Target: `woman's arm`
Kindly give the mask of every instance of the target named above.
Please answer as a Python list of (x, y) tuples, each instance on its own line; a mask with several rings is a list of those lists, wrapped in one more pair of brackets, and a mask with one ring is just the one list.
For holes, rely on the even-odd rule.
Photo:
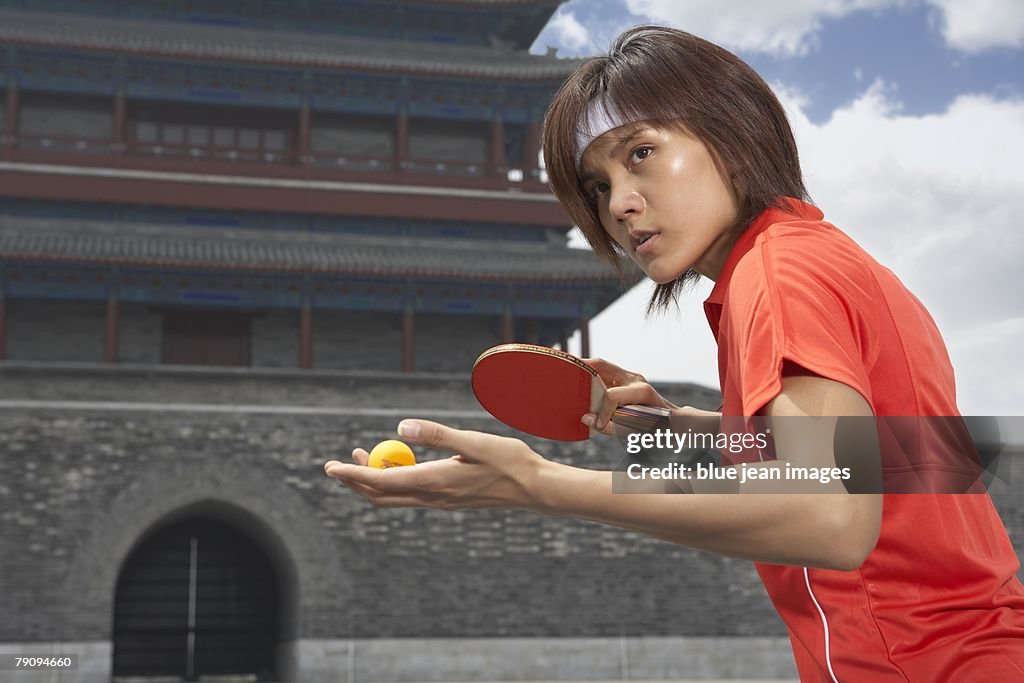
[[(762, 493), (670, 495), (654, 494), (620, 494), (612, 492), (612, 473), (584, 470), (546, 461), (539, 467), (534, 488), (539, 498), (534, 509), (545, 514), (581, 518), (622, 527), (674, 543), (734, 557), (763, 562), (849, 570), (858, 567), (877, 542), (881, 517), (881, 496), (875, 494), (815, 493), (786, 494)], [(835, 467), (832, 429), (800, 430), (792, 423), (777, 419), (802, 416), (872, 416), (864, 397), (845, 385), (813, 375), (784, 376), (782, 391), (761, 412), (779, 428), (773, 429), (778, 460)]]
[[(881, 513), (881, 496), (840, 493), (785, 494), (770, 493), (710, 494), (629, 494), (613, 492), (613, 472), (584, 470), (547, 461), (519, 440), (477, 432), (457, 430), (429, 421), (405, 420), (399, 426), (399, 434), (410, 441), (459, 454), (409, 467), (378, 470), (364, 466), (368, 454), (361, 448), (352, 452), (357, 465), (328, 461), (324, 471), (378, 506), (413, 506), (446, 509), (512, 507), (532, 510), (543, 514), (586, 519), (609, 524), (685, 546), (756, 561), (849, 570), (858, 567), (877, 542)], [(781, 393), (762, 411), (771, 420), (792, 416), (825, 415), (872, 415), (864, 398), (847, 386), (815, 376), (785, 376)], [(832, 430), (811, 430), (809, 434), (790, 428), (775, 433), (778, 458), (808, 463), (834, 464)]]

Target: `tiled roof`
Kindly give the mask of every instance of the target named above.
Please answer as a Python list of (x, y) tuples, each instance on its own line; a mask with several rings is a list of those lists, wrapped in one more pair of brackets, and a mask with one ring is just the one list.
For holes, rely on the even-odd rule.
[(185, 58), (235, 61), (253, 63), (288, 64), (312, 67), (416, 73), (485, 78), (539, 80), (564, 78), (580, 61), (531, 54), (518, 50), (367, 39), (291, 32), (219, 27), (206, 25), (99, 18), (69, 14), (0, 10), (0, 43), (37, 45)]
[(111, 223), (81, 220), (0, 216), (0, 261), (50, 263), (115, 264), (154, 268), (187, 268), (258, 272), (320, 274), (330, 276), (449, 278), (496, 281), (586, 281), (608, 283), (616, 281), (613, 270), (588, 250), (570, 249), (559, 243), (501, 242), (469, 239), (393, 237), (215, 228), (204, 228), (128, 223)]

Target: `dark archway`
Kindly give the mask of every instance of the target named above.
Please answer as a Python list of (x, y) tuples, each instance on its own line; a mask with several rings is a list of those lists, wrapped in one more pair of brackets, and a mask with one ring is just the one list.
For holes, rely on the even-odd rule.
[(275, 680), (279, 670), (276, 653), (281, 634), (281, 587), (270, 560), (256, 542), (229, 524), (207, 517), (193, 517), (156, 530), (136, 547), (120, 570), (115, 597), (113, 633), (113, 676), (170, 676), (185, 680), (222, 675), (253, 675), (260, 680)]

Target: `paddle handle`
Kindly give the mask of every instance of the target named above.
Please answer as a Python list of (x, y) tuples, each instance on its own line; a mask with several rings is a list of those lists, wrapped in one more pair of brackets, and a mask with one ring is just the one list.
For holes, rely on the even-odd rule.
[(669, 419), (672, 411), (667, 408), (635, 404), (618, 406), (613, 413), (610, 421), (636, 431), (647, 432), (652, 431), (657, 428), (670, 428)]

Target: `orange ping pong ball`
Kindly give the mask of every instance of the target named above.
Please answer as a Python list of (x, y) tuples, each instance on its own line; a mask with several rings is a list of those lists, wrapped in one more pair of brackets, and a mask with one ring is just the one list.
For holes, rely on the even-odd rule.
[(371, 467), (383, 469), (392, 467), (416, 465), (416, 461), (413, 452), (408, 445), (398, 440), (385, 440), (375, 446), (369, 454), (367, 465)]

